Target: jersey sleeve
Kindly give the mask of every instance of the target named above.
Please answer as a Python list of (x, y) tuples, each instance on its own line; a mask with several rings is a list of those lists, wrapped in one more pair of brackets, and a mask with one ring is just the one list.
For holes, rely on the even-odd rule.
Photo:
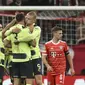
[(4, 40), (6, 39), (6, 40), (10, 41), (11, 39), (11, 35), (7, 36)]
[[(23, 31), (22, 29), (22, 34), (19, 34), (18, 39), (19, 42), (25, 41), (24, 42), (32, 40), (39, 36), (41, 33), (41, 29), (39, 28), (35, 28), (36, 30), (31, 33), (28, 29), (28, 33), (27, 31)], [(24, 37), (23, 35), (24, 33)]]
[(14, 28), (15, 27), (11, 27), (10, 29), (5, 32), (5, 36), (9, 36), (12, 32), (12, 31)]
[(44, 50), (43, 48), (42, 53), (43, 57), (45, 54), (47, 57), (47, 52), (46, 43), (44, 46)]

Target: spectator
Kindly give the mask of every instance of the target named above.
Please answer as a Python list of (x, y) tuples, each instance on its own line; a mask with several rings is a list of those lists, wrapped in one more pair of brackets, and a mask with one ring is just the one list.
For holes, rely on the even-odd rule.
[(12, 2), (13, 4), (13, 0), (7, 0), (7, 5), (11, 4)]
[(23, 6), (29, 5), (30, 6), (43, 6), (54, 5), (54, 0), (22, 0)]
[(70, 2), (71, 6), (77, 5), (76, 4), (76, 0), (70, 0)]
[(85, 0), (78, 0), (79, 6), (85, 6)]
[(2, 0), (2, 5), (5, 6), (7, 5), (6, 0)]
[(22, 4), (22, 0), (13, 0), (13, 2), (8, 5), (10, 6), (21, 6)]

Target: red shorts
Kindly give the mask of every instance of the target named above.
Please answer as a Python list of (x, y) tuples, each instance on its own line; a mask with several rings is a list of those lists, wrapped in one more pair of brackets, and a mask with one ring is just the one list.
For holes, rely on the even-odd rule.
[(51, 73), (49, 71), (47, 74), (48, 85), (53, 85), (60, 84), (64, 85), (65, 73), (64, 71), (62, 74), (56, 75), (51, 75)]

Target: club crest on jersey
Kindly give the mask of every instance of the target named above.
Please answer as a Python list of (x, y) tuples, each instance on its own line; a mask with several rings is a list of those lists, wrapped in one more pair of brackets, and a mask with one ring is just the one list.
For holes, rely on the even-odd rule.
[(60, 48), (61, 51), (63, 48), (63, 46), (58, 47)]

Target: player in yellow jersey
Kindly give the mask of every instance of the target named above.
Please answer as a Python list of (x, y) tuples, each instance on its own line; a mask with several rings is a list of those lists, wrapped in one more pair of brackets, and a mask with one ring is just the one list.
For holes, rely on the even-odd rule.
[(4, 73), (4, 61), (5, 57), (4, 52), (4, 46), (2, 40), (2, 25), (0, 23), (0, 85), (2, 85), (2, 81)]
[(42, 65), (41, 56), (40, 52), (39, 43), (41, 32), (41, 28), (40, 27), (35, 25), (37, 16), (35, 12), (34, 11), (30, 11), (32, 12), (27, 13), (26, 18), (26, 23), (29, 28), (31, 32), (33, 32), (37, 31), (37, 35), (36, 33), (37, 37), (35, 39), (36, 43), (36, 47), (30, 46), (32, 58), (33, 67), (33, 71), (35, 76), (35, 78), (37, 85), (42, 85)]

